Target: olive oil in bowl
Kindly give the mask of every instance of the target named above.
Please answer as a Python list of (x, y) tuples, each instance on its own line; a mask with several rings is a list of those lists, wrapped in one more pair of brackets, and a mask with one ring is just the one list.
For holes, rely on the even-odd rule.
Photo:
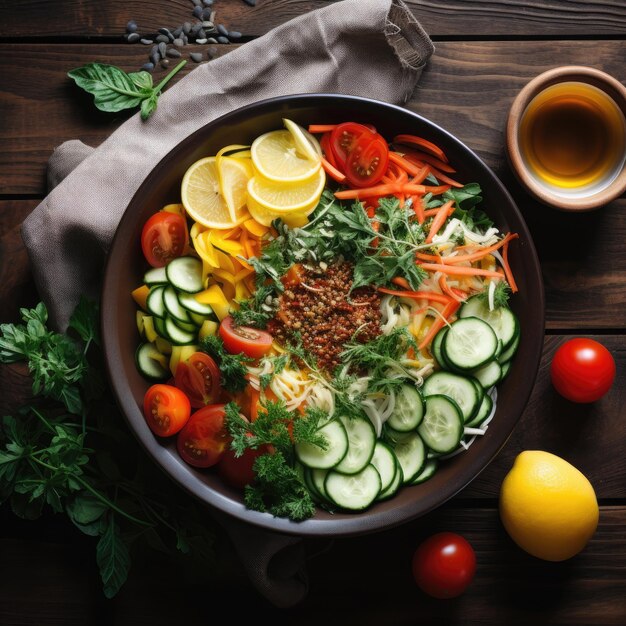
[(570, 196), (587, 195), (607, 187), (620, 173), (626, 159), (626, 123), (623, 113), (615, 102), (608, 94), (592, 85), (578, 82), (563, 82), (548, 87), (531, 100), (521, 118), (518, 134), (520, 153), (529, 172), (538, 183), (549, 187), (553, 193)]

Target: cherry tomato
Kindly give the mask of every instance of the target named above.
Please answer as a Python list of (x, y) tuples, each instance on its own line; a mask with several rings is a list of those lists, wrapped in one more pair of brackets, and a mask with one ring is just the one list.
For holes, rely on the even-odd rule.
[(189, 419), (191, 411), (189, 399), (181, 390), (171, 385), (155, 384), (148, 389), (144, 397), (144, 415), (149, 427), (156, 435), (165, 437), (175, 434), (181, 430)]
[(222, 321), (219, 328), (219, 334), (227, 351), (232, 354), (242, 353), (252, 358), (259, 358), (267, 353), (271, 348), (273, 340), (271, 335), (265, 331), (245, 326), (236, 326), (231, 316), (227, 316)]
[(258, 457), (270, 451), (269, 446), (262, 446), (255, 450), (247, 447), (242, 456), (236, 457), (234, 452), (231, 448), (226, 449), (219, 462), (218, 467), (218, 473), (223, 480), (229, 485), (238, 489), (242, 489), (247, 485), (253, 482), (255, 475), (253, 469), (254, 463)]
[(420, 545), (414, 554), (412, 564), (414, 579), (418, 586), (426, 593), (436, 598), (443, 599), (455, 597), (463, 593), (474, 578), (476, 566), (476, 560), (474, 551), (470, 544), (460, 535), (449, 532), (443, 532), (431, 536)]
[(552, 382), (559, 394), (571, 401), (579, 403), (589, 403), (600, 399), (612, 386), (616, 372), (615, 360), (606, 347), (594, 340), (586, 338), (574, 338), (561, 345), (555, 353), (551, 366), (551, 376)]
[(338, 167), (343, 170), (349, 155), (362, 137), (373, 139), (377, 134), (364, 125), (353, 122), (346, 122), (336, 126), (331, 133), (330, 140), (331, 149)]
[(143, 253), (149, 264), (154, 267), (163, 267), (171, 260), (182, 255), (188, 242), (188, 232), (185, 220), (181, 215), (162, 211), (151, 216), (144, 225), (142, 232), (141, 241)]
[(214, 403), (219, 399), (220, 391), (220, 372), (214, 360), (204, 352), (195, 352), (185, 361), (177, 365), (175, 376), (175, 385), (185, 393), (189, 399), (192, 407), (199, 408)]
[(389, 151), (387, 143), (382, 136), (376, 134), (373, 138), (362, 136), (358, 141), (349, 155), (345, 165), (344, 172), (349, 183), (355, 187), (368, 187), (377, 184), (382, 178), (387, 170), (389, 158)]
[(223, 404), (205, 406), (197, 411), (191, 416), (183, 429), (179, 432), (177, 440), (177, 448), (180, 455), (187, 463), (195, 467), (206, 468), (217, 464), (225, 450), (228, 443), (228, 435), (224, 420), (225, 413)]

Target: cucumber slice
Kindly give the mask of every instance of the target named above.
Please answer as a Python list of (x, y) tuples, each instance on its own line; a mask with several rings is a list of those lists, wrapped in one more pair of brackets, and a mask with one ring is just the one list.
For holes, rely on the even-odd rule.
[(178, 295), (178, 299), (182, 307), (186, 309), (187, 311), (206, 316), (210, 316), (214, 311), (210, 305), (199, 302), (193, 294), (181, 292)]
[(153, 344), (145, 343), (139, 346), (135, 354), (137, 367), (141, 374), (147, 378), (155, 380), (161, 380), (167, 377), (169, 372), (162, 364), (159, 359), (162, 355), (158, 352)]
[(479, 383), (474, 384), (468, 377), (448, 372), (436, 372), (427, 378), (424, 384), (423, 393), (427, 401), (427, 396), (438, 395), (444, 395), (453, 400), (454, 402), (461, 410), (464, 421), (469, 421), (475, 414), (479, 407), (482, 400), (482, 389)]
[(178, 299), (176, 291), (170, 284), (163, 289), (163, 301), (166, 312), (178, 321), (186, 323), (191, 323), (191, 319), (186, 309), (182, 307)]
[(476, 369), (494, 358), (498, 345), (498, 339), (491, 326), (481, 319), (474, 317), (467, 317), (458, 320), (451, 325), (443, 341), (441, 348), (446, 360), (453, 366), (464, 371)]
[(202, 261), (194, 257), (186, 256), (174, 259), (167, 265), (166, 270), (168, 281), (179, 290), (188, 293), (195, 293), (203, 290), (202, 267)]
[(444, 395), (433, 395), (426, 398), (426, 410), (423, 421), (418, 428), (418, 432), (427, 446), (435, 452), (448, 453), (456, 449), (460, 442), (464, 432), (463, 419), (461, 411), (454, 401)]
[(416, 431), (411, 433), (406, 433), (402, 439), (395, 443), (393, 450), (402, 469), (403, 475), (403, 485), (409, 484), (422, 469), (426, 460), (426, 451), (423, 440)]
[(195, 343), (197, 338), (197, 332), (189, 332), (179, 326), (179, 322), (175, 321), (172, 317), (167, 316), (164, 321), (164, 331), (165, 333), (164, 338), (171, 342), (174, 345), (187, 345)]
[(508, 361), (502, 365), (502, 373), (500, 381), (504, 380), (508, 374), (510, 370), (511, 366), (511, 361)]
[(163, 318), (166, 314), (163, 298), (163, 294), (165, 287), (161, 285), (152, 288), (149, 293), (146, 300), (146, 307), (151, 314), (156, 317)]
[(377, 498), (378, 501), (386, 500), (394, 496), (398, 491), (402, 485), (403, 481), (403, 475), (401, 467), (399, 463), (396, 458), (395, 465), (396, 463), (396, 469), (394, 477), (392, 482), (389, 487), (385, 490), (380, 492)]
[(166, 271), (165, 267), (160, 267), (156, 268), (153, 268), (147, 271), (144, 276), (144, 283), (149, 286), (161, 284), (167, 284), (168, 280), (166, 275)]
[(493, 407), (493, 400), (489, 394), (485, 392), (483, 399), (476, 416), (471, 419), (466, 425), (468, 427), (478, 427), (490, 414)]
[(415, 485), (420, 484), (426, 481), (432, 477), (436, 472), (438, 465), (438, 461), (435, 459), (429, 459), (425, 464), (423, 468), (413, 479), (410, 483), (410, 485)]
[(498, 358), (498, 360), (502, 365), (510, 361), (516, 353), (520, 343), (520, 339), (521, 335), (518, 334), (508, 348), (502, 352)]
[(442, 369), (447, 369), (447, 365), (441, 350), (442, 343), (448, 331), (448, 327), (444, 326), (436, 335), (431, 344), (430, 349), (431, 352), (437, 362)]
[(376, 434), (372, 423), (367, 419), (357, 417), (353, 418), (342, 417), (339, 418), (345, 429), (348, 437), (348, 451), (341, 461), (334, 468), (334, 470), (345, 474), (355, 474), (361, 471), (369, 464), (375, 449), (376, 439)]
[(498, 383), (501, 377), (502, 369), (497, 360), (493, 360), (472, 373), (473, 377), (478, 380), (484, 389), (488, 389)]
[(329, 470), (319, 469), (315, 469), (307, 468), (310, 475), (312, 482), (320, 496), (324, 501), (328, 501), (328, 497), (325, 490), (324, 484)]
[(401, 432), (408, 432), (416, 429), (423, 417), (424, 409), (423, 399), (420, 393), (414, 386), (406, 384), (400, 387), (395, 396), (395, 404), (394, 409), (387, 421), (388, 425), (395, 430)]
[(473, 296), (465, 302), (459, 311), (459, 318), (476, 317), (484, 321), (490, 325), (498, 338), (502, 340), (503, 344), (503, 350), (505, 351), (517, 335), (519, 335), (519, 322), (517, 318), (509, 308), (505, 307), (501, 307), (490, 311), (487, 303), (480, 296)]
[(362, 510), (371, 505), (380, 493), (381, 483), (380, 475), (373, 465), (369, 464), (359, 473), (348, 475), (333, 471), (328, 472), (324, 486), (329, 499), (340, 508), (348, 510)]
[(348, 436), (345, 428), (339, 420), (333, 419), (320, 428), (318, 432), (325, 437), (328, 446), (325, 450), (318, 446), (308, 443), (299, 443), (295, 445), (295, 451), (298, 458), (301, 463), (306, 466), (315, 469), (330, 469), (337, 465), (345, 456), (348, 451)]
[(381, 493), (390, 487), (395, 477), (397, 469), (396, 470), (397, 459), (391, 448), (385, 442), (377, 441), (375, 446), (374, 453), (371, 460), (371, 464), (376, 468), (381, 478)]
[(193, 324), (195, 325), (197, 329), (199, 329), (207, 319), (206, 316), (196, 313), (189, 311), (189, 315)]

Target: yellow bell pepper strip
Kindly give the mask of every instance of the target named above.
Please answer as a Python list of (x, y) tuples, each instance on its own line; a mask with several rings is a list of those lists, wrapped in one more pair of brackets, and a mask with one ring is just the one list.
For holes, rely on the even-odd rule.
[(239, 255), (243, 253), (243, 245), (235, 240), (227, 239), (220, 231), (212, 230), (209, 233), (209, 241), (214, 247), (233, 256)]
[(147, 311), (146, 301), (150, 290), (148, 286), (143, 285), (133, 290), (131, 294), (137, 305), (141, 307), (145, 311)]
[(143, 336), (144, 332), (144, 318), (146, 317), (145, 313), (137, 309), (136, 314), (136, 323), (138, 331), (140, 336)]
[(179, 362), (187, 360), (192, 354), (198, 351), (198, 346), (194, 345), (190, 345), (176, 346), (172, 346), (172, 350), (169, 362), (170, 371), (174, 377)]
[(251, 218), (243, 222), (243, 227), (253, 236), (260, 239), (266, 235), (269, 230), (269, 228), (261, 224), (252, 218)]
[(198, 333), (199, 339), (203, 339), (209, 336), (216, 336), (219, 326), (216, 321), (210, 320), (205, 320), (200, 328)]
[(162, 211), (180, 215), (183, 217), (186, 217), (186, 212), (185, 212), (183, 204), (179, 203), (174, 204), (169, 204), (163, 207)]
[(220, 321), (224, 319), (229, 313), (229, 302), (222, 289), (219, 285), (211, 285), (209, 288), (195, 295), (196, 298), (199, 302), (210, 305), (213, 309)]
[(143, 320), (144, 328), (144, 333), (147, 340), (152, 343), (156, 340), (158, 336), (154, 327), (153, 318), (150, 316), (145, 316)]
[(167, 355), (171, 355), (172, 349), (172, 344), (164, 338), (157, 336), (154, 343), (157, 349), (163, 354)]

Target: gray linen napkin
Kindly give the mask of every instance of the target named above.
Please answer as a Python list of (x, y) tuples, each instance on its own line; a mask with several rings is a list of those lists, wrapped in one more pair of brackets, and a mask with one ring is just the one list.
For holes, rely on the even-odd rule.
[[(24, 222), (22, 233), (40, 295), (49, 308), (52, 324), (63, 330), (81, 294), (98, 296), (105, 256), (122, 215), (134, 193), (157, 162), (186, 137), (215, 118), (255, 101), (285, 94), (324, 92), (364, 96), (395, 103), (403, 103), (410, 97), (423, 68), (434, 51), (432, 43), (402, 0), (345, 0), (298, 17), (234, 51), (196, 69), (164, 93), (153, 116), (144, 123), (137, 113), (94, 150), (77, 140), (65, 142), (50, 157), (48, 176), (51, 192)], [(233, 540), (246, 571), (257, 590), (278, 606), (291, 606), (301, 600), (307, 592), (303, 544), (296, 538), (262, 531), (222, 515), (218, 516)]]

